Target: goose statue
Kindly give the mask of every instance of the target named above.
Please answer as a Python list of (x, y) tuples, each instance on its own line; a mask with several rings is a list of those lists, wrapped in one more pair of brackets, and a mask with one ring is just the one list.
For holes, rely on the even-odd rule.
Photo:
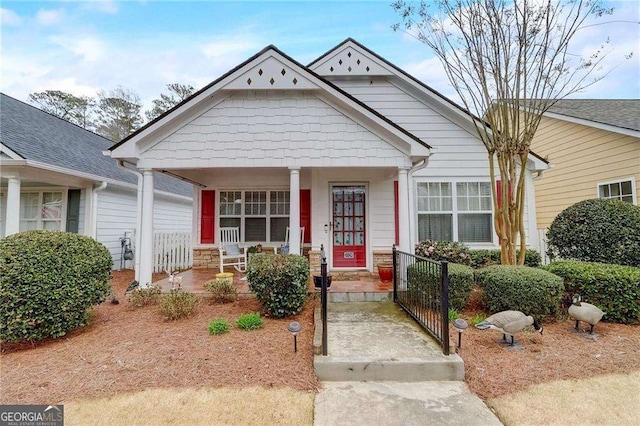
[(606, 313), (604, 312), (594, 305), (581, 301), (581, 296), (577, 294), (572, 297), (572, 304), (568, 310), (570, 317), (576, 320), (575, 330), (578, 330), (579, 322), (583, 321), (590, 324), (590, 334), (593, 334), (594, 327)]
[(543, 328), (532, 316), (528, 316), (519, 311), (507, 310), (492, 315), (476, 325), (477, 328), (482, 330), (491, 329), (503, 333), (503, 340), (507, 340), (506, 336), (511, 336), (511, 346), (514, 346), (514, 335), (520, 332), (526, 327), (530, 325), (534, 326), (535, 330), (542, 334)]

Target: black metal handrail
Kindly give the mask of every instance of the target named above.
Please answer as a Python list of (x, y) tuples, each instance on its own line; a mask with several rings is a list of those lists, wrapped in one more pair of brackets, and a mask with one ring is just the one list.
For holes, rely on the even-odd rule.
[(394, 245), (393, 250), (393, 278), (394, 288), (393, 293), (394, 301), (422, 326), (441, 346), (444, 354), (449, 356), (449, 323), (448, 319), (449, 303), (448, 286), (449, 282), (447, 261), (436, 261), (397, 250)]

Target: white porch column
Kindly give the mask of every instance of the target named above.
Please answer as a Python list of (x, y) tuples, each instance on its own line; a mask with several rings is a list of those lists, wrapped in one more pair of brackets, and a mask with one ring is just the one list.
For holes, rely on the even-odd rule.
[(153, 218), (154, 194), (153, 171), (148, 169), (142, 170), (143, 176), (142, 201), (142, 213), (140, 243), (140, 261), (139, 282), (141, 287), (145, 287), (152, 284), (153, 260)]
[(8, 180), (7, 196), (5, 237), (19, 232), (20, 220), (20, 192), (21, 182), (19, 178), (15, 177), (9, 177)]
[(289, 254), (301, 254), (300, 239), (300, 178), (299, 174), (300, 170), (298, 167), (290, 167), (290, 200), (289, 243)]
[(409, 226), (410, 228), (409, 213), (409, 197), (408, 170), (405, 168), (399, 168), (398, 173), (398, 214), (399, 236), (399, 250), (409, 253), (413, 253), (410, 246), (410, 233)]

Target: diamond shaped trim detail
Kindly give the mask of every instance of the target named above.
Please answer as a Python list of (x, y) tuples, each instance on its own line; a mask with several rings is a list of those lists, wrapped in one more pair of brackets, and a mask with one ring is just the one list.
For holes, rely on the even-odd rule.
[(333, 72), (334, 70), (334, 68), (332, 67), (330, 67), (330, 71)]
[(292, 81), (294, 85), (296, 85), (298, 81), (295, 77)]
[(258, 72), (259, 76), (262, 76), (263, 74), (262, 68), (261, 70), (260, 68)]
[(371, 69), (367, 66), (366, 69), (367, 72)]
[(343, 62), (340, 58), (339, 63), (341, 66)]
[(249, 86), (252, 82), (253, 81), (249, 78), (247, 81), (247, 83)]
[(351, 52), (348, 52), (348, 55), (346, 56), (351, 57)]
[(348, 70), (350, 73), (352, 70), (352, 69), (349, 65)]
[(275, 81), (272, 77), (269, 81), (271, 85), (273, 85)]
[(286, 70), (284, 68), (281, 70), (281, 74), (284, 76), (286, 74)]
[(356, 63), (358, 64), (356, 65), (360, 65), (361, 61), (358, 59)]

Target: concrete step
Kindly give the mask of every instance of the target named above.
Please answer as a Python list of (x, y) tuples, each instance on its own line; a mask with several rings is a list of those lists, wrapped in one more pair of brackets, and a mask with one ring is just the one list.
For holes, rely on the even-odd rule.
[[(440, 346), (393, 302), (345, 302), (328, 304), (328, 356), (316, 355), (314, 359), (315, 372), (319, 379), (325, 381), (396, 381), (400, 382), (441, 381), (456, 381), (464, 379), (464, 365), (462, 360), (457, 354), (443, 355)], [(316, 317), (316, 326), (321, 337), (321, 321), (319, 313)], [(313, 343), (318, 344), (318, 334)]]
[(327, 294), (329, 303), (356, 302), (391, 302), (393, 299), (393, 292), (370, 291), (358, 292), (339, 292), (329, 291)]

